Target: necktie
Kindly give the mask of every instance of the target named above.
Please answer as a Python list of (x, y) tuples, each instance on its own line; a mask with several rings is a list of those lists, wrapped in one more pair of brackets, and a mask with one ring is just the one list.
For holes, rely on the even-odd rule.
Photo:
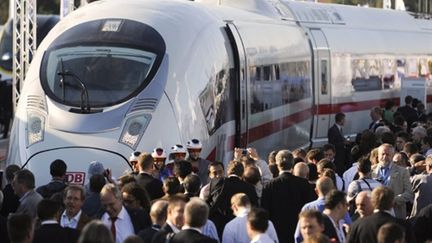
[(116, 233), (115, 222), (117, 219), (117, 217), (112, 217), (114, 218), (110, 218), (111, 222), (111, 232), (113, 236), (114, 242), (116, 238)]

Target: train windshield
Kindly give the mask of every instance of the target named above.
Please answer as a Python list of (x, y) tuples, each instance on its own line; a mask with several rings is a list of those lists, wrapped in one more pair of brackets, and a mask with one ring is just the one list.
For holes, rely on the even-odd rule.
[(54, 40), (44, 54), (40, 70), (40, 80), (46, 94), (52, 99), (63, 104), (75, 107), (81, 107), (81, 111), (99, 107), (106, 107), (121, 103), (139, 94), (150, 82), (160, 66), (165, 50), (164, 40), (158, 32), (150, 26), (136, 21), (121, 19), (102, 19), (79, 24), (64, 32)]
[(75, 105), (80, 105), (82, 101), (81, 94), (87, 91), (89, 98), (89, 103), (90, 107), (98, 107), (112, 104), (124, 99), (139, 88), (146, 79), (156, 58), (156, 54), (145, 51), (127, 48), (103, 46), (78, 46), (74, 47), (67, 47), (50, 52), (46, 69), (47, 79), (46, 84), (55, 96), (65, 103)]

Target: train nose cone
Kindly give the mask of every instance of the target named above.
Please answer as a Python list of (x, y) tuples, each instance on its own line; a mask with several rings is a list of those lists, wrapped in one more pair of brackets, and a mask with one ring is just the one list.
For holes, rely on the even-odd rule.
[(101, 163), (105, 169), (111, 169), (113, 177), (116, 178), (125, 173), (131, 172), (131, 169), (127, 161), (127, 159), (120, 154), (115, 152), (97, 148), (79, 147), (68, 147), (64, 148), (59, 148), (39, 153), (33, 156), (25, 165), (25, 167), (34, 173), (36, 181), (36, 186), (40, 186), (46, 184), (51, 180), (50, 167), (51, 162), (57, 159), (61, 159), (65, 161), (67, 165), (67, 179), (70, 184), (77, 184), (82, 185), (86, 184), (89, 180), (88, 170), (89, 166), (92, 161), (97, 161)]

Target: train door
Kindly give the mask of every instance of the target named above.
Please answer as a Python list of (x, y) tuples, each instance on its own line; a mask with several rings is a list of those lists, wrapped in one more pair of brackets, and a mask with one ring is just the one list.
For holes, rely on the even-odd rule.
[(331, 93), (330, 52), (326, 38), (323, 32), (319, 29), (310, 29), (310, 33), (314, 56), (314, 84), (315, 90), (314, 94), (315, 108), (315, 112), (313, 130), (314, 130), (312, 139), (314, 144), (320, 145), (323, 143), (327, 143), (327, 132), (332, 123), (331, 110)]
[(234, 144), (234, 146), (239, 147), (246, 147), (248, 143), (248, 116), (247, 87), (248, 89), (247, 80), (247, 73), (246, 66), (247, 68), (246, 60), (245, 51), (241, 37), (236, 26), (231, 22), (226, 23), (226, 30), (232, 47), (235, 71), (235, 79), (236, 85), (232, 86), (236, 88), (236, 120), (236, 134)]

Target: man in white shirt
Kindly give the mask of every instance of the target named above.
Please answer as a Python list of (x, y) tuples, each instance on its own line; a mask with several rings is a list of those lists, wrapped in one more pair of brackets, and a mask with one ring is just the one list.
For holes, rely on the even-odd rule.
[(275, 243), (274, 239), (270, 238), (265, 232), (267, 231), (269, 224), (269, 218), (268, 213), (264, 209), (258, 208), (254, 208), (252, 209), (251, 209), (247, 217), (247, 233), (250, 239), (251, 239), (250, 243)]
[(65, 227), (72, 228), (81, 231), (86, 224), (91, 221), (91, 218), (82, 212), (81, 208), (84, 202), (85, 198), (85, 192), (83, 187), (76, 185), (71, 185), (66, 187), (64, 193), (63, 201), (65, 206), (65, 209), (61, 216), (60, 221), (60, 226)]
[(119, 189), (116, 185), (110, 183), (104, 186), (101, 191), (101, 203), (105, 211), (101, 216), (101, 221), (110, 229), (114, 239), (115, 239), (116, 243), (122, 243), (128, 236), (136, 234), (143, 229), (151, 226), (151, 221), (148, 214), (141, 210), (128, 209), (123, 206), (121, 197), (121, 193)]
[[(236, 193), (231, 199), (231, 207), (236, 217), (227, 224), (226, 225), (223, 232), (222, 243), (246, 243), (251, 242), (247, 234), (247, 230), (246, 226), (247, 222), (247, 216), (251, 209), (251, 204), (249, 199), (247, 195), (243, 193)], [(273, 225), (271, 221), (268, 221), (268, 229), (265, 231), (274, 242), (278, 242), (278, 238), (275, 230)]]

